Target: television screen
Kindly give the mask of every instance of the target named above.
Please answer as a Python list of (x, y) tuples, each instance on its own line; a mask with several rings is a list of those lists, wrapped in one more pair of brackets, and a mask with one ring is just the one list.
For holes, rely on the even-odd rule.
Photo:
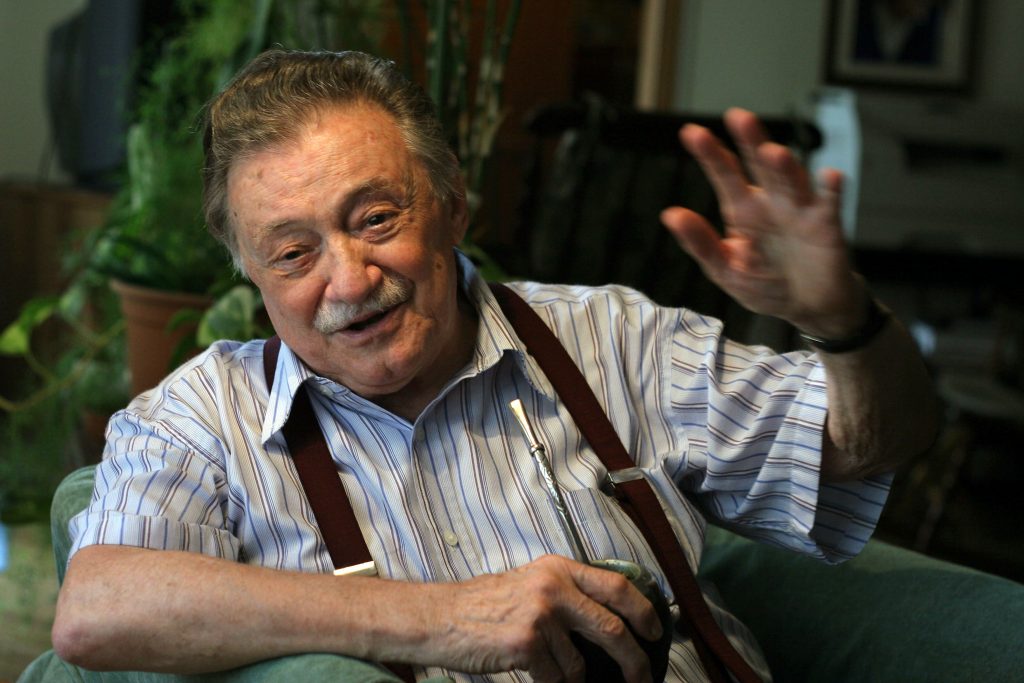
[(53, 29), (49, 37), (46, 74), (47, 102), (52, 136), (60, 165), (82, 187), (107, 190), (115, 188), (125, 157), (125, 135), (129, 121), (132, 96), (140, 71), (140, 59), (149, 52), (140, 48), (151, 46), (175, 19), (174, 3), (162, 1), (130, 0), (90, 0), (84, 9)]

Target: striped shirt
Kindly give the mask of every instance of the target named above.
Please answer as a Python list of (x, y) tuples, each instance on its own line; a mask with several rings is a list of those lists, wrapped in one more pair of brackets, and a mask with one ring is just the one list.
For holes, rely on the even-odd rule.
[[(316, 375), (283, 344), (274, 384), (268, 391), (262, 372), (262, 342), (218, 342), (112, 418), (91, 505), (72, 520), (73, 552), (94, 543), (192, 551), (271, 568), (331, 573), (333, 566), (281, 434), (296, 392), (305, 384), (372, 556), (381, 575), (399, 580), (451, 582), (518, 567), (548, 553), (573, 556), (508, 404), (519, 397), (546, 449), (590, 557), (629, 559), (650, 568), (671, 600), (671, 590), (646, 544), (628, 516), (599, 489), (606, 472), (468, 260), (461, 257), (462, 286), (478, 309), (479, 325), (474, 357), (411, 424), (330, 380)], [(765, 348), (738, 345), (722, 337), (722, 323), (687, 310), (661, 308), (637, 292), (618, 286), (595, 288), (518, 283), (512, 285), (554, 330), (581, 369), (627, 448), (660, 497), (691, 567), (699, 567), (706, 517), (740, 533), (835, 563), (856, 554), (871, 534), (887, 494), (888, 477), (843, 484), (819, 484), (820, 447), (826, 411), (825, 373), (813, 354), (776, 354)], [(740, 651), (767, 680), (768, 670), (751, 634), (709, 594), (712, 611)], [(676, 636), (667, 680), (703, 680), (703, 674), (691, 642)], [(428, 667), (417, 675), (448, 675), (458, 680), (529, 681), (523, 671), (479, 677)]]

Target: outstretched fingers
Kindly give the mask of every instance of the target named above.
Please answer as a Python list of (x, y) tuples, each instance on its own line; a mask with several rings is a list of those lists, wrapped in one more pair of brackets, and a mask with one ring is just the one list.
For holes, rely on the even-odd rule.
[(737, 108), (730, 108), (725, 115), (725, 123), (756, 183), (772, 196), (786, 199), (798, 206), (805, 206), (815, 199), (814, 187), (805, 169), (789, 148), (771, 140), (758, 117), (751, 112)]
[(727, 267), (727, 255), (718, 232), (700, 215), (689, 209), (682, 207), (671, 207), (661, 211), (661, 221), (674, 237), (681, 248), (696, 260), (705, 274), (714, 281)]
[(750, 111), (735, 107), (727, 110), (724, 115), (724, 123), (755, 183), (764, 186), (771, 171), (765, 165), (764, 161), (758, 153), (762, 146), (771, 141), (758, 117)]
[(758, 181), (772, 199), (785, 201), (796, 208), (810, 205), (816, 201), (817, 195), (810, 176), (805, 168), (788, 148), (776, 143), (766, 143), (757, 150), (757, 156), (760, 161), (762, 178)]
[(719, 204), (724, 214), (729, 214), (747, 197), (750, 190), (749, 181), (738, 158), (708, 129), (695, 124), (686, 124), (680, 131), (679, 136), (684, 147), (696, 160), (711, 184), (718, 198)]

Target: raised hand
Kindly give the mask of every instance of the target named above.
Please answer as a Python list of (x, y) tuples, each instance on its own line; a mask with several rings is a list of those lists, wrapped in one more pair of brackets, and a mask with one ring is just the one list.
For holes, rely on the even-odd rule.
[(683, 145), (697, 159), (717, 194), (726, 230), (721, 236), (702, 216), (680, 206), (664, 210), (661, 219), (682, 247), (697, 260), (707, 276), (737, 301), (754, 312), (780, 317), (806, 332), (830, 338), (841, 337), (860, 323), (864, 307), (863, 285), (851, 269), (839, 217), (841, 176), (837, 170), (822, 173), (817, 187), (790, 150), (769, 140), (755, 114), (739, 109), (730, 109), (725, 116), (725, 124), (736, 142), (749, 176), (738, 158), (704, 127), (687, 124), (679, 133)]

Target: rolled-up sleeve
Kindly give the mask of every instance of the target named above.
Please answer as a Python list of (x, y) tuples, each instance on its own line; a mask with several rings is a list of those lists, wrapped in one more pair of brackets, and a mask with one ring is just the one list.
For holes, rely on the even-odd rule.
[(196, 449), (186, 433), (168, 425), (149, 420), (130, 410), (115, 413), (108, 428), (108, 440), (103, 460), (96, 470), (93, 496), (89, 506), (71, 520), (69, 531), (74, 540), (71, 555), (87, 545), (109, 544), (154, 549), (191, 551), (225, 559), (238, 560), (240, 542), (229, 530), (226, 520), (226, 491), (223, 467), (210, 455)]
[(856, 555), (870, 538), (888, 495), (890, 474), (844, 484), (823, 484), (820, 480), (822, 446), (828, 405), (824, 369), (813, 355), (802, 352), (777, 354), (766, 348), (737, 345), (723, 338), (720, 322), (688, 312), (681, 317), (671, 360), (670, 402), (684, 447), (677, 483), (692, 494), (707, 514), (733, 531), (836, 563)]

